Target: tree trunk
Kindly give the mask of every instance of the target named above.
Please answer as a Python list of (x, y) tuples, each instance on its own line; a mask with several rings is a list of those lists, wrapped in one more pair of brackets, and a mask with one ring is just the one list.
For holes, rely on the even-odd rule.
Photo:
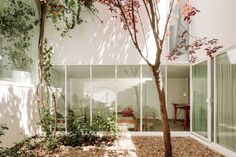
[(156, 69), (154, 66), (151, 66), (151, 68), (153, 75), (155, 79), (156, 87), (157, 89), (160, 102), (161, 115), (162, 119), (162, 125), (164, 137), (165, 156), (166, 157), (172, 157), (172, 148), (171, 141), (170, 130), (168, 121), (168, 117), (167, 113), (165, 97), (164, 86), (165, 85), (161, 86), (163, 83), (161, 76), (161, 71)]
[(40, 2), (40, 13), (39, 11), (40, 21), (39, 37), (38, 46), (38, 75), (39, 81), (36, 87), (36, 102), (38, 109), (40, 119), (41, 119), (41, 115), (40, 111), (41, 107), (40, 94), (40, 85), (41, 85), (43, 81), (42, 77), (43, 65), (43, 52), (44, 36), (45, 23), (46, 13), (46, 6), (45, 2), (41, 1)]
[[(57, 127), (57, 109), (56, 102), (56, 98), (54, 93), (52, 93), (53, 103), (54, 117), (54, 124), (55, 126), (53, 135), (55, 139)], [(53, 92), (53, 91), (52, 90), (52, 92)]]

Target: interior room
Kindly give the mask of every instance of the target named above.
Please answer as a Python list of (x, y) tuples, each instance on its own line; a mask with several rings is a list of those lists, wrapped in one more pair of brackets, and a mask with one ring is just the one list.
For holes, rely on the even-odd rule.
[[(57, 90), (57, 102), (58, 112), (62, 117), (65, 116), (65, 106), (73, 110), (78, 118), (87, 123), (92, 121), (92, 117), (101, 111), (111, 114), (116, 114), (118, 118), (117, 121), (123, 131), (162, 131), (160, 107), (156, 90), (155, 82), (148, 66), (144, 65), (118, 65), (114, 66), (110, 65), (54, 65), (52, 87)], [(183, 65), (175, 66), (171, 65), (161, 67), (163, 84), (166, 95), (169, 123), (172, 131), (189, 131), (190, 126), (189, 121), (189, 109), (186, 111), (182, 105), (189, 106), (189, 65)], [(178, 104), (176, 109), (174, 104)]]

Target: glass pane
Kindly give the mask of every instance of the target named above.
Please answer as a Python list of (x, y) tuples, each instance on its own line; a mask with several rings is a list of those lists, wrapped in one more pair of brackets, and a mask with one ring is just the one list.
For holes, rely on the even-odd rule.
[[(189, 31), (189, 23), (184, 21), (184, 19), (182, 18), (178, 18), (182, 16), (181, 6), (176, 0), (175, 3), (173, 7), (172, 14), (171, 16), (174, 18), (170, 18), (169, 30), (171, 33), (169, 37), (168, 44), (169, 42), (169, 48), (170, 52), (181, 42), (179, 37), (185, 30), (188, 31)], [(168, 62), (173, 62), (171, 63), (180, 62), (185, 62), (187, 63), (189, 58), (188, 57), (188, 49), (185, 49), (184, 47), (180, 50), (183, 54), (179, 56), (174, 60), (168, 60)], [(187, 35), (186, 34), (185, 40), (186, 38), (186, 43), (188, 46), (189, 39)], [(183, 2), (186, 2), (188, 0), (183, 0)], [(179, 47), (178, 49), (180, 49)]]
[(193, 108), (192, 123), (193, 131), (205, 137), (207, 137), (207, 105), (206, 101), (207, 95), (207, 63), (206, 61), (204, 62), (199, 64), (192, 67), (192, 71), (193, 97)]
[[(21, 34), (21, 36), (15, 35), (12, 39), (7, 35), (1, 31), (0, 38), (0, 80), (14, 82), (19, 83), (23, 85), (32, 85), (36, 83), (37, 77), (37, 56), (38, 46), (37, 48), (38, 40), (38, 35), (33, 36), (38, 30), (39, 25), (36, 26), (23, 34), (21, 27), (25, 27), (29, 28), (29, 27), (34, 20), (38, 18), (37, 15), (37, 7), (35, 2), (28, 0), (24, 2), (30, 6), (36, 14), (36, 17), (29, 15), (25, 17), (30, 17), (30, 20), (25, 20), (22, 26), (22, 14), (16, 17), (13, 9), (12, 14), (3, 14), (3, 9), (9, 10), (8, 9), (14, 6), (15, 11), (19, 12), (19, 5), (12, 5), (18, 3), (12, 3), (15, 1), (1, 1), (0, 12), (1, 18), (8, 17), (9, 20), (8, 23), (13, 19), (18, 21), (17, 25), (10, 24), (8, 28), (9, 28), (7, 32), (15, 32), (12, 34)], [(31, 39), (27, 40), (29, 36)], [(15, 26), (20, 26), (18, 28)]]
[[(64, 125), (65, 109), (65, 76), (64, 67), (61, 65), (53, 65), (51, 73), (51, 88), (54, 93), (55, 93), (57, 109), (58, 127), (60, 129), (64, 129)], [(51, 100), (52, 103), (52, 98), (50, 98)]]
[(140, 130), (139, 126), (140, 112), (140, 66), (128, 65), (122, 65), (117, 67), (117, 102), (118, 118), (118, 122), (122, 130), (126, 130), (135, 131)]
[[(142, 105), (142, 113), (143, 113), (142, 118), (143, 122), (142, 120), (143, 127), (142, 130), (145, 131), (161, 131), (162, 129), (161, 118), (160, 107), (160, 103), (155, 82), (155, 80), (150, 69), (147, 65), (143, 65), (145, 66), (142, 66), (142, 94), (143, 98), (141, 99), (143, 100)], [(165, 85), (164, 81), (163, 84), (164, 85)]]
[(189, 92), (189, 66), (177, 65), (168, 65), (167, 70), (167, 97), (168, 95), (167, 102), (167, 109), (170, 127), (172, 131), (189, 131), (190, 129), (190, 125), (189, 123), (190, 119)]
[(235, 115), (236, 109), (236, 75), (236, 49), (233, 50), (223, 54), (216, 57), (216, 97), (217, 109), (216, 116), (217, 120), (216, 133), (216, 142), (234, 151), (236, 151), (236, 113)]
[(100, 111), (104, 111), (104, 112), (112, 114), (115, 113), (116, 97), (115, 75), (115, 66), (99, 65), (92, 67), (92, 77), (93, 75), (92, 81), (93, 87), (92, 104), (93, 108), (92, 111), (93, 115), (95, 115)]
[(90, 74), (90, 66), (88, 65), (69, 65), (71, 66), (67, 66), (67, 103), (68, 107), (72, 109), (74, 112), (76, 117), (82, 122), (89, 123), (90, 121), (90, 101), (91, 93)]

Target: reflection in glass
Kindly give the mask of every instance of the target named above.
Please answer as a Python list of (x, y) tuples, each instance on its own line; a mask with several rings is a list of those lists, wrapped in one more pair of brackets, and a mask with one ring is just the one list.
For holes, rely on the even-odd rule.
[(74, 111), (75, 115), (79, 121), (87, 123), (91, 122), (90, 121), (90, 100), (91, 94), (90, 75), (90, 66), (88, 65), (71, 65), (67, 67), (67, 106)]
[[(65, 74), (64, 67), (61, 65), (53, 65), (51, 73), (51, 89), (50, 91), (54, 93), (56, 98), (57, 114), (58, 124), (58, 128), (60, 129), (64, 129), (65, 111), (65, 94), (64, 96), (65, 90)], [(53, 102), (52, 97), (50, 97), (51, 107)]]
[(93, 109), (92, 111), (93, 115), (95, 115), (100, 111), (104, 111), (104, 112), (112, 114), (115, 113), (116, 92), (115, 79), (115, 66), (97, 65), (98, 66), (93, 66), (92, 71), (92, 77), (93, 75), (92, 82), (93, 87), (92, 102)]
[(117, 102), (118, 118), (118, 122), (121, 127), (122, 131), (123, 130), (137, 131), (140, 130), (139, 126), (140, 112), (140, 83), (140, 66), (130, 65), (122, 65), (117, 67)]
[(236, 75), (236, 49), (232, 49), (226, 53), (217, 56), (215, 61), (216, 61), (215, 65), (216, 73), (216, 114), (217, 121), (216, 132), (216, 142), (234, 151), (236, 151), (236, 113), (235, 115), (236, 109)]
[(207, 105), (206, 101), (207, 95), (207, 61), (204, 62), (199, 64), (198, 64), (192, 67), (192, 72), (193, 96), (193, 106), (192, 123), (193, 131), (205, 137), (207, 137)]
[[(142, 102), (142, 113), (143, 113), (142, 117), (143, 121), (142, 123), (143, 131), (161, 131), (162, 129), (161, 119), (160, 108), (160, 102), (156, 87), (155, 78), (154, 80), (153, 75), (150, 69), (147, 65), (143, 65), (142, 68), (142, 97), (143, 95)], [(163, 85), (165, 88), (165, 66), (161, 66), (161, 73), (163, 81)]]

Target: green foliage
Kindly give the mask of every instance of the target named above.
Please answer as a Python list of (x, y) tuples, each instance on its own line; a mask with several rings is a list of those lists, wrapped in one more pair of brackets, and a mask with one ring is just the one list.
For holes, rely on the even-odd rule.
[(117, 119), (115, 115), (114, 114), (112, 115), (109, 114), (104, 112), (98, 112), (97, 115), (94, 116), (92, 124), (92, 129), (93, 127), (94, 131), (104, 131), (108, 133), (112, 133), (113, 135), (117, 134), (117, 133), (119, 130), (118, 126), (116, 120), (117, 122)]
[(82, 7), (86, 8), (94, 14), (98, 11), (97, 10), (93, 5), (96, 0), (85, 0), (87, 1), (81, 0), (67, 0), (63, 1), (53, 0), (48, 0), (46, 1), (47, 9), (47, 18), (50, 18), (55, 25), (58, 31), (62, 29), (56, 25), (62, 21), (65, 27), (62, 31), (61, 36), (65, 36), (68, 31), (74, 28), (76, 24), (80, 24), (84, 21), (81, 17)]
[(58, 139), (52, 136), (49, 136), (49, 137), (45, 139), (45, 142), (46, 150), (50, 151), (48, 150), (53, 150), (59, 146), (59, 142)]
[[(35, 20), (35, 10), (31, 9), (33, 8), (25, 2), (21, 0), (6, 0), (0, 8), (0, 34), (3, 39), (4, 46), (2, 49), (1, 53), (3, 56), (7, 56), (9, 63), (7, 63), (11, 65), (11, 68), (26, 70), (33, 61), (30, 57), (29, 52), (30, 41), (33, 34), (32, 33), (33, 28), (38, 22), (38, 20)], [(7, 65), (4, 66), (7, 67)]]
[(67, 114), (67, 128), (68, 132), (76, 132), (78, 128), (79, 123), (76, 121), (76, 118), (74, 113), (73, 110), (72, 110), (69, 108), (68, 107)]
[(45, 82), (49, 85), (51, 84), (51, 70), (52, 66), (51, 61), (53, 53), (53, 48), (52, 46), (48, 47), (48, 42), (46, 38), (44, 41), (44, 51), (43, 58), (44, 56), (43, 71), (43, 77)]
[(23, 155), (22, 147), (26, 146), (27, 150), (29, 148), (28, 146), (32, 138), (33, 139), (36, 137), (34, 136), (32, 137), (24, 138), (22, 141), (16, 144), (12, 147), (8, 148), (1, 148), (0, 151), (0, 157), (18, 157)]
[(53, 132), (53, 131), (55, 128), (55, 124), (54, 117), (50, 112), (48, 108), (49, 107), (42, 106), (41, 111), (41, 117), (40, 124), (42, 128), (42, 130), (46, 133), (46, 137), (52, 136)]
[(40, 124), (42, 128), (42, 129), (46, 134), (45, 140), (44, 141), (46, 149), (47, 150), (52, 150), (58, 147), (59, 144), (57, 139), (54, 135), (54, 133), (53, 135), (56, 126), (55, 125), (55, 121), (54, 117), (50, 112), (49, 108), (44, 106), (42, 106), (41, 111), (41, 117)]

